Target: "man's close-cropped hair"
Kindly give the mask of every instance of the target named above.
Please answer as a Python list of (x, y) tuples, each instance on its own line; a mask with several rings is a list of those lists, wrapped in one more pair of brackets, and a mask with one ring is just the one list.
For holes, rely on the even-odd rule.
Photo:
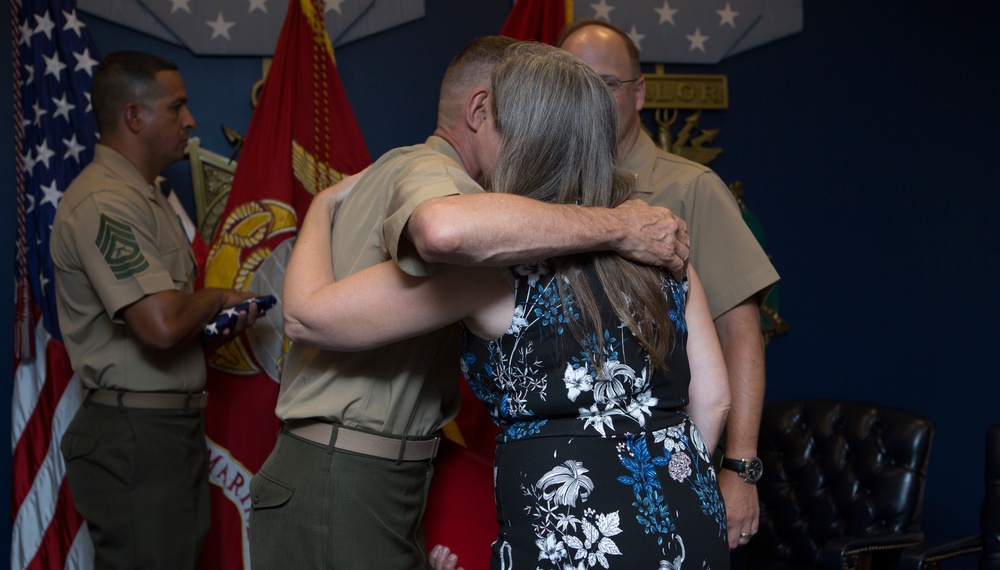
[(107, 55), (99, 64), (94, 73), (91, 91), (91, 98), (95, 119), (101, 132), (109, 132), (116, 128), (119, 114), (126, 104), (132, 102), (144, 102), (150, 95), (149, 88), (156, 83), (156, 74), (162, 71), (177, 71), (178, 67), (172, 62), (153, 54), (136, 51), (118, 51)]

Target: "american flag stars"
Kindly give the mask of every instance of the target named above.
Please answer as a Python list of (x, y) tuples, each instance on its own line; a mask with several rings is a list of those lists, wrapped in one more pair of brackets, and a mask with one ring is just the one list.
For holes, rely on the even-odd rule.
[[(272, 56), (290, 0), (78, 0), (80, 10), (187, 48), (200, 55)], [(317, 8), (323, 11), (327, 33), (335, 46), (376, 33), (421, 17), (424, 13), (424, 0), (317, 0)]]
[(724, 58), (755, 46), (801, 30), (801, 0), (598, 0), (574, 0), (574, 15), (575, 19), (594, 18), (606, 20), (625, 31), (639, 49), (642, 61), (659, 63), (714, 64)]

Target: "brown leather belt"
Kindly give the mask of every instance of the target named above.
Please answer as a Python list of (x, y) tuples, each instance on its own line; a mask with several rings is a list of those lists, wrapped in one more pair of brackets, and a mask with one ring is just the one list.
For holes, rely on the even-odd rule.
[(100, 389), (91, 389), (87, 397), (88, 401), (103, 405), (137, 409), (203, 409), (207, 403), (208, 392), (173, 393), (124, 391)]
[[(337, 433), (332, 448), (385, 459), (403, 461), (426, 461), (434, 458), (438, 450), (439, 438), (415, 440), (384, 436), (337, 425)], [(334, 424), (311, 420), (303, 420), (284, 424), (286, 431), (297, 436), (322, 445), (329, 445), (333, 434)]]

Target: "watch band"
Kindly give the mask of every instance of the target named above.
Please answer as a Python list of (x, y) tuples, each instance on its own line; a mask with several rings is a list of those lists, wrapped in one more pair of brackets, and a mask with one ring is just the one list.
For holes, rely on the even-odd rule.
[(743, 480), (748, 484), (754, 484), (759, 480), (763, 473), (763, 464), (758, 457), (735, 459), (723, 457), (720, 467), (738, 473)]
[(742, 475), (745, 470), (746, 459), (735, 459), (726, 457), (722, 457), (721, 467), (725, 469), (730, 470)]

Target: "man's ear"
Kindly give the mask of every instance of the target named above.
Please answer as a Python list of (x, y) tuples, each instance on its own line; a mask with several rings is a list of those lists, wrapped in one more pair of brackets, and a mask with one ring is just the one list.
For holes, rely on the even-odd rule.
[(141, 115), (143, 111), (140, 105), (133, 103), (127, 103), (122, 114), (124, 125), (131, 133), (137, 133), (141, 129), (142, 121)]
[(488, 92), (486, 89), (478, 89), (467, 99), (465, 113), (466, 121), (468, 125), (473, 132), (477, 132), (482, 127), (486, 120), (487, 114), (490, 112), (487, 104)]
[(640, 75), (635, 84), (635, 106), (637, 111), (641, 111), (644, 106), (646, 95), (646, 85), (644, 76)]

